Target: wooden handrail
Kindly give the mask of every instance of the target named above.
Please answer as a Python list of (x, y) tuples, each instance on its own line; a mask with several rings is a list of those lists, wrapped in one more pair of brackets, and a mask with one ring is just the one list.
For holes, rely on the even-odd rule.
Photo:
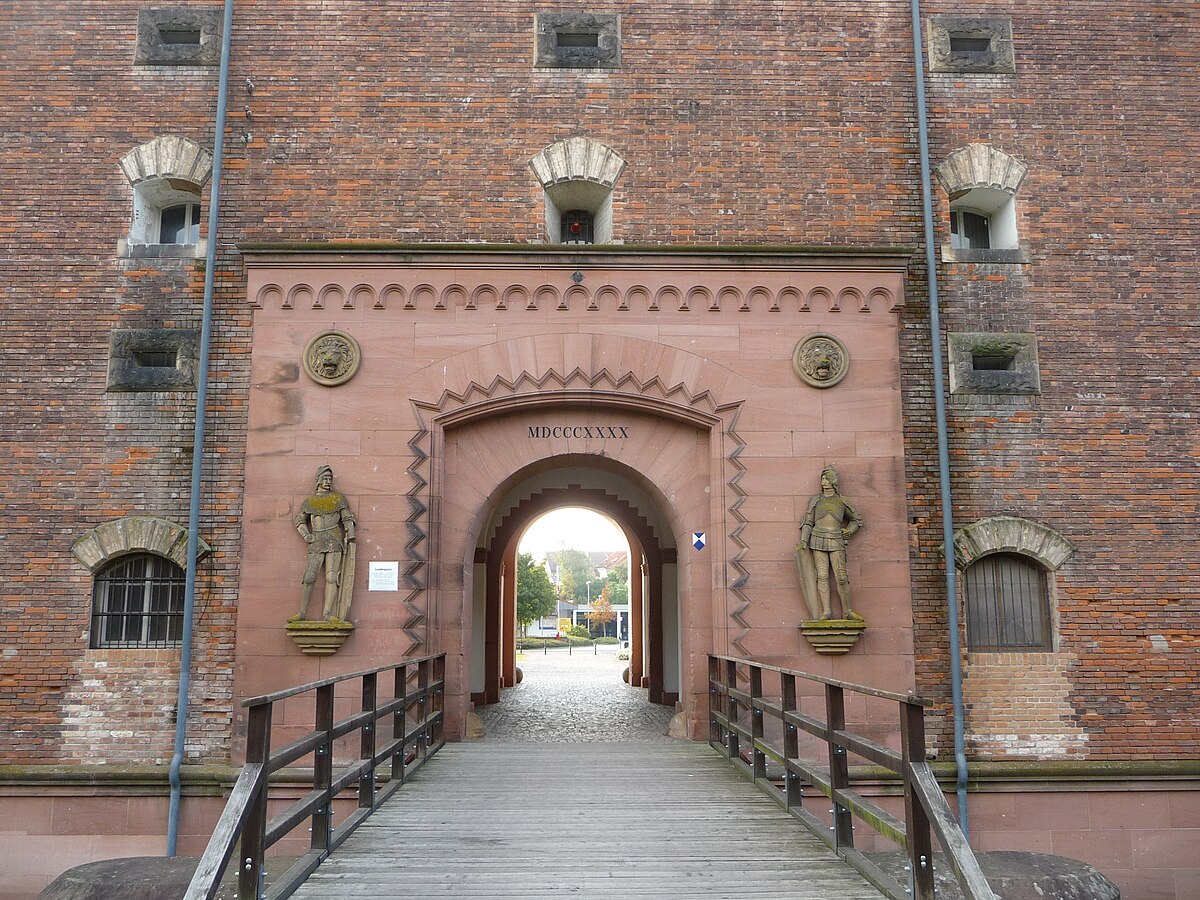
[[(344, 674), (267, 694), (244, 699), (239, 704), (243, 707), (251, 707), (275, 702), (325, 686), (393, 670), (400, 664), (386, 665)], [(445, 653), (405, 659), (401, 664), (408, 666), (436, 659), (445, 659)]]
[[(239, 897), (275, 900), (288, 897), (342, 841), (444, 745), (445, 654), (436, 654), (351, 673), (242, 701), (249, 712), (246, 761), (185, 894), (185, 900), (212, 900), (239, 840), (242, 846), (238, 855)], [(313, 788), (268, 823), (267, 804), (270, 774), (310, 754), (313, 758)], [(314, 691), (314, 730), (271, 753), (271, 726), (274, 703)], [(267, 890), (263, 888), (266, 850), (306, 820), (311, 819), (310, 849)], [(334, 721), (335, 685), (359, 679), (360, 709), (341, 720)], [(337, 827), (333, 828), (333, 803), (339, 792), (356, 785), (358, 810)], [(334, 760), (334, 740), (358, 731), (359, 757), (339, 765)], [(391, 781), (383, 791), (377, 789), (377, 769), (385, 760), (391, 763)], [(380, 674), (392, 673), (391, 697), (380, 698)], [(384, 739), (379, 734), (380, 722), (392, 718), (391, 737)], [(416, 685), (410, 690), (409, 681), (415, 677)]]
[[(941, 846), (966, 900), (998, 900), (991, 889), (926, 760), (924, 709), (930, 702), (914, 695), (890, 692), (740, 658), (709, 655), (709, 700), (710, 744), (848, 862), (891, 900), (934, 900), (932, 839)], [(901, 748), (898, 752), (847, 729), (844, 697), (847, 692), (897, 702)], [(851, 788), (849, 755), (854, 754), (899, 776), (904, 787), (905, 815), (903, 822)], [(854, 847), (854, 816), (905, 849), (908, 858), (912, 887), (902, 885)], [(820, 685), (824, 696), (825, 720), (799, 710), (798, 679)], [(827, 744), (827, 766), (800, 758), (798, 735), (803, 730)], [(806, 781), (833, 801), (831, 821), (817, 816), (804, 805), (803, 785)], [(776, 743), (767, 740), (766, 718), (777, 720), (782, 736)], [(763, 673), (778, 675), (778, 692), (766, 695)], [(768, 774), (768, 758), (782, 767), (782, 777)]]

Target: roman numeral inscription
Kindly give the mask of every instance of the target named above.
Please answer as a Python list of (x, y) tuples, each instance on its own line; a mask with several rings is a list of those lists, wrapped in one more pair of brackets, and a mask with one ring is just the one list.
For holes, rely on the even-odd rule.
[(591, 439), (625, 439), (629, 437), (628, 427), (622, 426), (600, 425), (587, 426), (577, 425), (575, 426), (568, 425), (564, 426), (528, 426), (528, 438), (534, 439), (578, 438)]

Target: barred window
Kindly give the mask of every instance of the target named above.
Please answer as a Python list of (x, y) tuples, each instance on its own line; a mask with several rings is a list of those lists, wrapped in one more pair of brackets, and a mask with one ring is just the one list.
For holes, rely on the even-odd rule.
[(563, 212), (561, 218), (561, 243), (590, 244), (594, 242), (594, 214), (587, 210), (574, 209)]
[(176, 647), (182, 638), (185, 571), (171, 560), (151, 554), (136, 554), (121, 557), (103, 568), (96, 576), (91, 631), (91, 647)]
[(1049, 601), (1045, 573), (1037, 564), (1017, 554), (998, 553), (983, 557), (967, 568), (965, 583), (967, 603), (967, 635), (969, 649), (973, 651), (1037, 650), (1052, 650)]

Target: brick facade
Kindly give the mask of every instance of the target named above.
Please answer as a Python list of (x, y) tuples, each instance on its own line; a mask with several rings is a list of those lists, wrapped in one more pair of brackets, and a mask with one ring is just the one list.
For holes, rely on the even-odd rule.
[[(555, 141), (582, 135), (611, 147), (628, 163), (612, 194), (613, 237), (628, 245), (877, 247), (912, 250), (897, 327), (902, 407), (907, 549), (915, 687), (946, 711), (950, 694), (909, 3), (616, 1), (588, 11), (621, 14), (620, 67), (602, 71), (534, 67), (533, 16), (546, 8), (503, 0), (414, 4), (313, 0), (237, 0), (233, 35), (200, 534), (213, 550), (200, 564), (189, 760), (227, 761), (235, 741), (233, 709), (238, 610), (256, 602), (241, 578), (246, 457), (256, 333), (240, 244), (319, 241), (536, 244), (546, 240), (542, 190), (528, 162)], [(1195, 376), (1197, 112), (1200, 108), (1200, 10), (1194, 2), (1137, 3), (925, 2), (924, 15), (1012, 19), (1015, 74), (927, 73), (933, 164), (971, 143), (990, 144), (1029, 167), (1015, 195), (1017, 230), (1029, 263), (940, 263), (938, 277), (946, 332), (1034, 334), (1041, 394), (988, 403), (951, 398), (949, 416), (956, 526), (999, 515), (1031, 520), (1060, 532), (1077, 550), (1052, 576), (1057, 649), (1029, 663), (964, 653), (971, 747), (991, 760), (1027, 759), (1031, 748), (1085, 761), (1200, 760), (1200, 730), (1189, 708), (1200, 686), (1193, 526), (1197, 518)], [(93, 574), (70, 553), (75, 540), (108, 521), (146, 515), (186, 524), (195, 393), (105, 391), (112, 329), (199, 329), (203, 260), (118, 258), (116, 242), (127, 235), (134, 193), (119, 164), (128, 151), (161, 135), (181, 135), (211, 151), (218, 68), (133, 65), (141, 2), (0, 3), (0, 90), (10, 121), (0, 132), (0, 259), (7, 374), (0, 382), (0, 718), (0, 763), (159, 762), (170, 756), (175, 652), (86, 649)], [(936, 244), (949, 244), (948, 196), (935, 180)], [(114, 735), (137, 735), (137, 751), (99, 754)], [(939, 715), (931, 738), (948, 754), (951, 717)], [(769, 520), (770, 490), (748, 502)]]

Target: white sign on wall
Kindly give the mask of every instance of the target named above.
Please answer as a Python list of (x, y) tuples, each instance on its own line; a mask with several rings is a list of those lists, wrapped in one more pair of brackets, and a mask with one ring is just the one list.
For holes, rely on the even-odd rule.
[(398, 591), (399, 561), (371, 561), (369, 566), (368, 591)]

